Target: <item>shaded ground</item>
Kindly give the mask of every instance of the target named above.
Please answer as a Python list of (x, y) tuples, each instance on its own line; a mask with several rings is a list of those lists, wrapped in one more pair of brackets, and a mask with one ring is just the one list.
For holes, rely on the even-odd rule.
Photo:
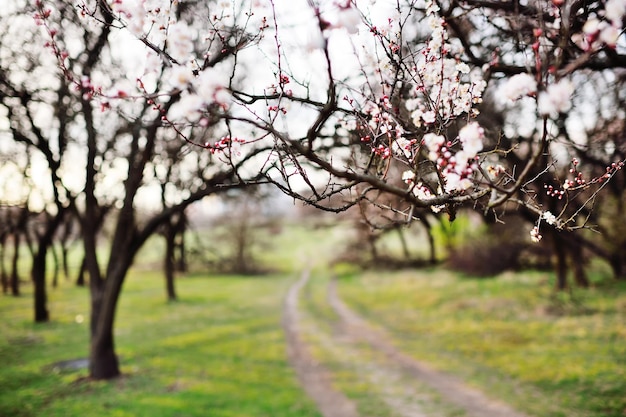
[(321, 413), (326, 417), (347, 417), (373, 415), (372, 411), (357, 412), (357, 405), (338, 390), (331, 371), (315, 361), (312, 354), (312, 341), (350, 369), (355, 378), (354, 384), (367, 383), (371, 395), (384, 405), (388, 415), (402, 417), (445, 417), (449, 416), (492, 417), (527, 417), (507, 405), (488, 397), (483, 393), (468, 386), (456, 378), (438, 371), (395, 348), (385, 332), (374, 328), (344, 304), (338, 296), (334, 280), (328, 284), (327, 300), (339, 319), (332, 331), (325, 331), (298, 308), (298, 299), (310, 276), (306, 271), (297, 283), (292, 286), (285, 301), (283, 326), (287, 335), (289, 358), (305, 390), (316, 403)]

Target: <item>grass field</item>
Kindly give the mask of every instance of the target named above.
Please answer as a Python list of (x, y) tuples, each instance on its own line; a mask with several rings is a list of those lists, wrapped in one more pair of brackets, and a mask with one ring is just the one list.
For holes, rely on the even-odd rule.
[(551, 274), (541, 273), (506, 274), (495, 279), (469, 279), (441, 270), (417, 272), (379, 273), (374, 272), (344, 277), (340, 282), (340, 291), (345, 300), (357, 311), (379, 326), (388, 330), (399, 348), (441, 369), (460, 376), (466, 381), (534, 416), (549, 417), (616, 417), (626, 415), (626, 283), (608, 282), (586, 291), (555, 295), (552, 289)]
[[(50, 293), (53, 322), (45, 325), (31, 324), (31, 300), (28, 294), (18, 299), (3, 297), (0, 303), (0, 362), (0, 417), (139, 416), (286, 416), (319, 416), (312, 403), (300, 388), (286, 360), (283, 334), (280, 325), (281, 301), (290, 279), (284, 276), (256, 278), (234, 277), (191, 277), (180, 279), (178, 285), (181, 302), (165, 303), (161, 275), (152, 273), (134, 273), (126, 284), (117, 316), (116, 340), (125, 376), (113, 382), (79, 381), (87, 370), (63, 371), (51, 366), (55, 362), (86, 357), (88, 344), (87, 331), (87, 290), (70, 287), (57, 289)], [(79, 314), (85, 321), (76, 323)]]
[[(52, 322), (41, 325), (32, 324), (31, 286), (23, 285), (23, 297), (0, 296), (0, 417), (145, 416), (320, 417), (314, 405), (301, 388), (287, 361), (280, 318), (283, 298), (299, 269), (309, 266), (315, 267), (314, 278), (303, 294), (302, 307), (306, 312), (304, 325), (317, 331), (308, 337), (316, 356), (331, 369), (336, 386), (357, 402), (364, 416), (395, 417), (394, 407), (372, 393), (383, 391), (383, 379), (372, 378), (359, 358), (376, 365), (380, 359), (365, 346), (338, 346), (329, 336), (337, 319), (325, 300), (326, 284), (331, 274), (323, 265), (338, 252), (349, 231), (345, 228), (308, 228), (299, 225), (275, 236), (258, 258), (268, 270), (280, 271), (261, 277), (233, 277), (192, 274), (177, 280), (178, 302), (166, 303), (161, 273), (151, 271), (159, 267), (161, 252), (158, 241), (148, 245), (141, 255), (140, 264), (126, 281), (117, 315), (116, 342), (124, 376), (112, 382), (85, 381), (86, 369), (68, 370), (53, 366), (60, 361), (86, 358), (88, 351), (88, 290), (64, 281), (49, 293)], [(487, 392), (536, 417), (616, 417), (626, 415), (626, 285), (596, 276), (593, 289), (555, 295), (551, 273), (509, 273), (493, 279), (473, 279), (439, 269), (395, 272), (359, 272), (351, 265), (338, 265), (339, 292), (347, 303), (371, 322), (387, 330), (398, 348)], [(440, 407), (437, 393), (429, 393), (431, 406)]]

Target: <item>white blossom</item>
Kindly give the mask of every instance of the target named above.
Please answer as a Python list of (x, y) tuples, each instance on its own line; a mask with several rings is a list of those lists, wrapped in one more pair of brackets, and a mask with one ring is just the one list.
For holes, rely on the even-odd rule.
[(429, 150), (430, 151), (437, 151), (440, 146), (445, 142), (445, 138), (443, 136), (437, 135), (433, 133), (428, 133), (423, 136), (423, 141), (425, 145)]
[(621, 27), (621, 23), (623, 18), (626, 13), (626, 1), (622, 0), (607, 0), (605, 7), (605, 17), (612, 22), (613, 25)]
[(423, 120), (425, 123), (430, 124), (434, 123), (436, 120), (436, 116), (434, 111), (430, 111), (423, 113), (421, 116)]
[(201, 111), (205, 104), (202, 98), (195, 94), (184, 94), (179, 101), (172, 106), (170, 117), (171, 120), (177, 122), (183, 121), (196, 122), (200, 119)]
[(531, 240), (536, 243), (540, 241), (542, 239), (542, 235), (539, 232), (539, 231), (538, 227), (535, 226), (530, 232)]
[(407, 170), (403, 172), (402, 177), (402, 181), (408, 184), (413, 182), (415, 178), (415, 174), (414, 172), (410, 170)]
[(582, 30), (584, 34), (591, 35), (597, 33), (602, 27), (602, 23), (599, 19), (595, 18), (591, 18), (587, 20), (583, 26)]
[(449, 193), (456, 191), (463, 191), (468, 189), (472, 186), (472, 182), (470, 179), (461, 177), (460, 175), (454, 172), (446, 174), (445, 179), (446, 183), (445, 186), (445, 191)]
[(200, 72), (197, 77), (193, 80), (193, 84), (195, 92), (207, 103), (214, 101), (216, 93), (220, 86), (219, 82), (215, 73), (215, 72), (206, 69)]
[(411, 158), (411, 152), (410, 148), (412, 142), (402, 137), (398, 137), (392, 144), (393, 151), (397, 154), (402, 155), (403, 155), (407, 158)]
[(168, 80), (171, 86), (182, 90), (187, 89), (191, 84), (194, 79), (193, 71), (189, 67), (180, 65), (175, 65), (171, 68)]
[(537, 90), (537, 84), (535, 79), (532, 75), (525, 73), (521, 73), (513, 76), (505, 83), (501, 89), (502, 95), (507, 99), (513, 101), (517, 100), (520, 98), (536, 92)]
[(194, 47), (193, 40), (194, 38), (192, 30), (186, 24), (178, 21), (177, 23), (171, 24), (168, 29), (168, 46), (169, 44), (168, 52), (173, 58), (182, 63), (188, 60), (194, 51)]
[(541, 217), (550, 225), (554, 225), (556, 222), (556, 216), (549, 211), (544, 211), (546, 212), (543, 212)]
[(456, 64), (456, 70), (461, 73), (463, 74), (467, 74), (470, 72), (470, 68), (467, 64), (463, 63), (460, 63)]
[(616, 27), (611, 25), (606, 27), (602, 29), (599, 35), (599, 40), (609, 46), (614, 47), (616, 46), (618, 40), (621, 33), (621, 30)]
[(538, 98), (538, 109), (540, 114), (544, 116), (548, 116), (555, 118), (561, 113), (568, 112), (571, 108), (571, 96), (574, 90), (573, 84), (568, 80), (564, 79), (556, 84), (551, 84), (546, 91), (541, 92)]
[(353, 34), (358, 33), (361, 22), (361, 17), (360, 12), (356, 8), (348, 6), (349, 7), (341, 7), (338, 13), (337, 12), (335, 27), (340, 28), (344, 28), (349, 34)]
[(459, 138), (463, 146), (463, 149), (467, 152), (470, 157), (474, 156), (483, 149), (483, 145), (484, 131), (482, 127), (476, 122), (471, 122), (466, 125), (460, 130), (459, 134)]

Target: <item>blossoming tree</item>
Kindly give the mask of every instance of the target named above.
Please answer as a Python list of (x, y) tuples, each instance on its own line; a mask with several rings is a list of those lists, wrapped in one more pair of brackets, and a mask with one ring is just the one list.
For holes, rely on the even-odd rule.
[[(107, 113), (149, 120), (147, 131), (169, 132), (169, 139), (215, 156), (208, 164), (221, 163), (235, 175), (216, 179), (244, 184), (258, 174), (288, 194), (320, 208), (339, 211), (365, 200), (377, 205), (377, 194), (399, 196), (407, 205), (385, 208), (412, 221), (415, 208), (448, 213), (452, 218), (459, 207), (469, 207), (498, 218), (515, 207), (534, 217), (530, 238), (539, 242), (544, 229), (569, 231), (586, 226), (597, 194), (622, 169), (624, 158), (623, 111), (607, 110), (623, 129), (613, 143), (595, 144), (584, 132), (601, 121), (598, 115), (577, 119), (596, 92), (582, 92), (586, 81), (595, 76), (608, 78), (607, 89), (614, 89), (626, 64), (623, 29), (626, 6), (622, 0), (592, 1), (548, 0), (502, 2), (478, 0), (448, 1), (412, 0), (389, 2), (348, 1), (304, 2), (255, 1), (209, 4), (206, 9), (182, 0), (79, 0), (74, 7), (81, 19), (76, 24), (94, 32), (85, 61), (77, 61), (69, 34), (56, 20), (61, 1), (36, 0), (35, 17), (47, 39), (46, 44), (65, 80), (79, 92), (86, 119), (98, 108)], [(113, 306), (106, 311), (102, 335), (96, 335), (95, 363), (103, 353), (108, 359), (91, 368), (93, 377), (109, 377), (118, 374), (112, 340)], [(97, 77), (87, 71), (105, 45), (119, 61), (141, 58), (137, 64), (146, 70), (131, 75), (117, 74), (112, 84), (104, 71)], [(603, 171), (582, 172), (574, 157), (593, 155)], [(502, 123), (489, 123), (485, 97), (505, 110)], [(85, 186), (86, 216), (93, 204), (93, 171)], [(120, 294), (122, 279), (107, 282), (105, 294)], [(96, 138), (89, 135), (89, 170), (95, 162)], [(127, 224), (121, 224), (114, 242), (124, 243)], [(346, 204), (325, 206), (325, 200), (339, 195)], [(131, 164), (143, 161), (140, 152)], [(88, 252), (96, 250), (92, 242), (87, 244)], [(564, 177), (565, 166), (573, 171)]]

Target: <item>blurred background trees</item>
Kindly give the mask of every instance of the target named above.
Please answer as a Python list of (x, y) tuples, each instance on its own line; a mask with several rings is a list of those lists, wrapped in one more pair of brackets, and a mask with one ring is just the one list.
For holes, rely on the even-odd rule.
[[(79, 282), (87, 275), (92, 300), (90, 375), (98, 380), (120, 374), (113, 338), (115, 311), (127, 273), (147, 240), (160, 232), (164, 241), (163, 266), (167, 299), (176, 299), (174, 271), (185, 268), (185, 234), (190, 223), (188, 207), (208, 196), (223, 195), (222, 236), (205, 248), (231, 248), (210, 261), (219, 269), (239, 273), (256, 272), (255, 249), (266, 244), (254, 235), (267, 202), (248, 191), (262, 183), (270, 183), (296, 201), (353, 219), (357, 237), (347, 257), (371, 265), (431, 265), (449, 257), (451, 266), (477, 275), (493, 275), (510, 268), (553, 266), (558, 289), (566, 289), (570, 272), (578, 285), (589, 286), (583, 265), (590, 255), (606, 260), (617, 279), (626, 276), (626, 240), (623, 233), (624, 171), (620, 169), (626, 158), (624, 8), (619, 0), (584, 2), (537, 1), (526, 4), (467, 0), (460, 2), (402, 2), (382, 10), (350, 3), (310, 5), (297, 11), (242, 2), (225, 7), (209, 2), (165, 2), (163, 8), (131, 2), (40, 0), (33, 3), (16, 0), (0, 12), (0, 135), (2, 222), (0, 233), (3, 291), (19, 295), (18, 261), (24, 242), (32, 257), (30, 274), (35, 288), (34, 318), (41, 322), (50, 320), (46, 304), (47, 272), (67, 269), (67, 254), (74, 240), (81, 240), (84, 257)], [(304, 58), (298, 36), (290, 37), (289, 26), (301, 19), (313, 42)], [(380, 248), (389, 235), (396, 235), (399, 259), (393, 259)], [(405, 226), (412, 224), (426, 250), (414, 248)], [(50, 269), (49, 253), (58, 259)]]

